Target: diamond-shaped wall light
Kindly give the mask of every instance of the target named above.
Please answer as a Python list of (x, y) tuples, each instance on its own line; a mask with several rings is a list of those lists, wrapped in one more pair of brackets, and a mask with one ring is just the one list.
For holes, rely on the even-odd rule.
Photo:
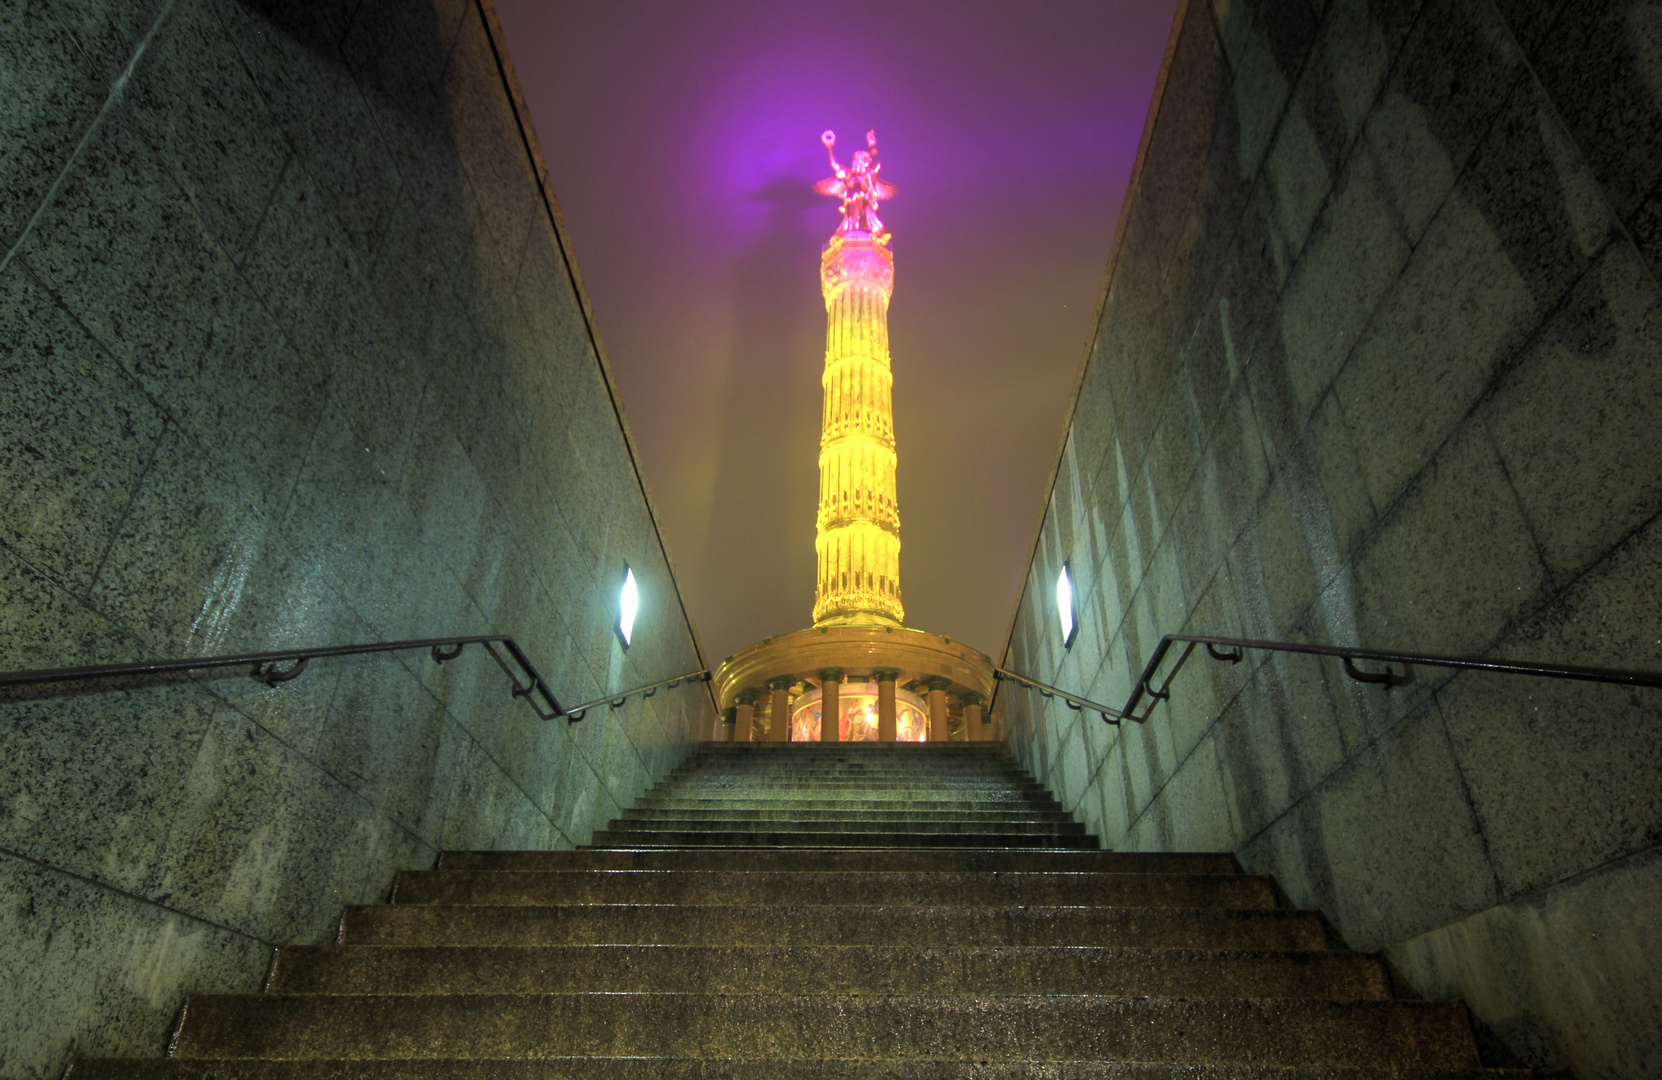
[(618, 618), (615, 628), (619, 638), (625, 648), (630, 645), (633, 629), (639, 606), (639, 596), (638, 587), (632, 569), (626, 565), (624, 577), (620, 588)]
[(1073, 589), (1068, 565), (1064, 564), (1057, 579), (1056, 586), (1056, 596), (1057, 610), (1061, 628), (1064, 648), (1071, 646), (1076, 630)]

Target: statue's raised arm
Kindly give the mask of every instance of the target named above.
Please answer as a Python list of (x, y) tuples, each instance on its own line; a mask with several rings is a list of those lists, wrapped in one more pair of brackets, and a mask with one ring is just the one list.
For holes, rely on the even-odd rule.
[(830, 166), (835, 177), (841, 179), (846, 176), (846, 172), (836, 159), (834, 149), (836, 141), (836, 136), (833, 130), (828, 129), (822, 133), (821, 140), (827, 151)]

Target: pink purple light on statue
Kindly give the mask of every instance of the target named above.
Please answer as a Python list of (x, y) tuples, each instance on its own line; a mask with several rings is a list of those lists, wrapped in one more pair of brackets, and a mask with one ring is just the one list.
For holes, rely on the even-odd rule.
[(882, 167), (878, 157), (875, 132), (869, 129), (866, 135), (867, 150), (855, 152), (847, 169), (837, 161), (835, 150), (836, 137), (834, 131), (826, 130), (820, 138), (826, 148), (833, 175), (816, 183), (813, 188), (818, 193), (839, 198), (842, 221), (834, 235), (840, 236), (852, 232), (869, 234), (880, 243), (887, 243), (889, 234), (877, 213), (877, 204), (896, 195), (897, 189), (879, 176)]

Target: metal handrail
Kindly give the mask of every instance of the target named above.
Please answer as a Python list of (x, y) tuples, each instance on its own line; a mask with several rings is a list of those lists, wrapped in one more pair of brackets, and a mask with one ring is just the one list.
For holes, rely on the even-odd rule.
[[(1232, 664), (1241, 662), (1246, 650), (1294, 653), (1340, 658), (1346, 675), (1356, 681), (1390, 687), (1411, 681), (1413, 666), (1482, 671), (1633, 686), (1662, 688), (1662, 673), (1414, 653), (1409, 652), (1207, 636), (1165, 635), (1155, 649), (1121, 711), (1121, 716), (1144, 724), (1158, 702), (1169, 699), (1171, 683), (1197, 647), (1204, 645), (1211, 659)], [(1153, 686), (1154, 677), (1173, 645), (1181, 642), (1186, 646), (1158, 689)], [(1364, 671), (1356, 666), (1358, 661), (1404, 667), (1401, 676), (1387, 667), (1382, 671)], [(1147, 709), (1140, 717), (1135, 714), (1136, 707), (1145, 694), (1151, 699)]]
[(1117, 726), (1123, 717), (1121, 712), (1110, 707), (1071, 694), (1058, 688), (1002, 668), (994, 667), (994, 678), (999, 681), (1011, 681), (1035, 689), (1045, 698), (1060, 698), (1074, 711), (1092, 711), (1100, 713), (1106, 722)]
[[(1340, 658), (1346, 675), (1356, 681), (1388, 688), (1410, 682), (1414, 665), (1607, 683), (1616, 685), (1662, 688), (1662, 673), (1476, 658), (1237, 638), (1169, 634), (1163, 637), (1151, 655), (1122, 709), (1112, 709), (1001, 668), (995, 668), (995, 676), (1035, 688), (1045, 697), (1060, 697), (1075, 711), (1089, 710), (1100, 713), (1105, 721), (1116, 726), (1125, 719), (1144, 725), (1158, 703), (1169, 699), (1171, 684), (1196, 649), (1204, 644), (1211, 659), (1231, 664), (1242, 662), (1247, 650), (1303, 654)], [(1157, 689), (1153, 681), (1174, 643), (1186, 646)], [(1358, 661), (1387, 665), (1383, 671), (1368, 671), (1357, 667)], [(1145, 695), (1151, 700), (1141, 716), (1135, 711)], [(1402, 675), (1390, 670), (1391, 663), (1404, 668)]]
[[(570, 710), (563, 708), (537, 669), (512, 637), (499, 635), (423, 639), (227, 655), (0, 673), (0, 688), (62, 682), (151, 675), (242, 666), (250, 667), (249, 676), (272, 687), (298, 677), (314, 659), (428, 648), (434, 662), (442, 664), (459, 656), (466, 645), (481, 644), (509, 678), (514, 698), (524, 698), (541, 719), (550, 720), (566, 717), (569, 723), (578, 723), (589, 709), (608, 702), (616, 709), (632, 696), (650, 697), (661, 688), (673, 688), (692, 680), (710, 681), (710, 671), (701, 670), (587, 702)], [(527, 679), (522, 683), (497, 649), (504, 650)], [(529, 697), (536, 693), (547, 705), (547, 712)]]
[(589, 701), (565, 711), (571, 722), (578, 722), (589, 709), (605, 704), (614, 709), (621, 707), (629, 697), (639, 695), (644, 699), (652, 696), (660, 689), (673, 689), (685, 682), (697, 681), (707, 683), (711, 681), (711, 673), (707, 668), (616, 694)]
[[(434, 661), (441, 664), (456, 658), (467, 645), (481, 644), (510, 679), (514, 698), (525, 698), (541, 719), (554, 719), (567, 714), (544, 679), (513, 638), (502, 634), (440, 638), (435, 638), (215, 656), (0, 673), (0, 688), (60, 682), (139, 676), (243, 666), (249, 666), (251, 677), (272, 687), (300, 676), (310, 661), (316, 659), (428, 648)], [(497, 649), (504, 649), (526, 678), (523, 684)], [(549, 707), (547, 712), (529, 697), (535, 692)]]

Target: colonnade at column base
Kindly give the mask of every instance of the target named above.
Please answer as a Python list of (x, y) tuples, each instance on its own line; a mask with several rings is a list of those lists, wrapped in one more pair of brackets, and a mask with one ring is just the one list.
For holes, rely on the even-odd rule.
[(791, 742), (890, 741), (929, 742), (956, 741), (985, 742), (1003, 738), (996, 719), (983, 715), (993, 687), (993, 664), (989, 656), (950, 638), (867, 618), (864, 625), (823, 625), (763, 640), (729, 657), (716, 669), (713, 682), (720, 709), (711, 738), (717, 741)]

